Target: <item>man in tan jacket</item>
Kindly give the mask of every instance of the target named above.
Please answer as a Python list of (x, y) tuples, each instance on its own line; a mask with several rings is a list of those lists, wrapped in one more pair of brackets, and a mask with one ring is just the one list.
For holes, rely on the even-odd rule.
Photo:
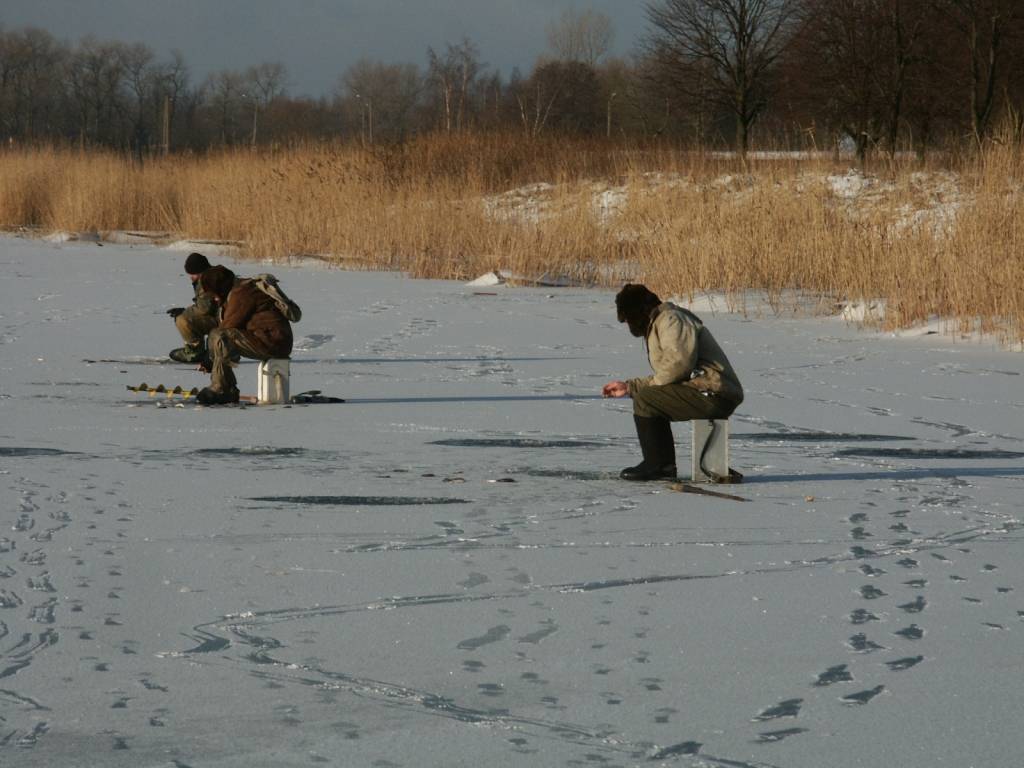
[(727, 419), (743, 400), (743, 389), (726, 356), (711, 334), (695, 314), (670, 302), (664, 302), (642, 284), (626, 284), (616, 296), (617, 320), (627, 323), (632, 334), (645, 340), (654, 375), (607, 383), (601, 393), (606, 397), (632, 397), (634, 419), (643, 457), (643, 462), (620, 472), (623, 479), (642, 481), (676, 477), (675, 449), (670, 422), (698, 419)]

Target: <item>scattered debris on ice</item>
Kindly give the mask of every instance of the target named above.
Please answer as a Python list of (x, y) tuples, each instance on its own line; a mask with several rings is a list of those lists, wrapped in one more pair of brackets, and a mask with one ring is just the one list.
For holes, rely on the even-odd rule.
[(860, 324), (884, 321), (886, 309), (886, 301), (879, 299), (874, 300), (865, 300), (842, 303), (839, 313), (839, 317), (846, 322)]
[(491, 271), (465, 284), (470, 287), (490, 287), (500, 285), (505, 285), (506, 279), (500, 271)]

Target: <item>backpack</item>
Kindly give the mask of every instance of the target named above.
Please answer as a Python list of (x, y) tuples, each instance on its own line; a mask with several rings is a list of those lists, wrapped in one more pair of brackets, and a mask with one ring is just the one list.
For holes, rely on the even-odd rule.
[(302, 315), (301, 308), (283, 292), (279, 285), (279, 281), (274, 275), (267, 273), (261, 273), (252, 278), (253, 283), (264, 293), (270, 297), (287, 320), (291, 322), (300, 322)]

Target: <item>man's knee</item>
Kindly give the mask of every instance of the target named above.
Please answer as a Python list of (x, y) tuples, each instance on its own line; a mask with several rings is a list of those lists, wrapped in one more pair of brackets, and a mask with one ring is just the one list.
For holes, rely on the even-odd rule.
[(230, 357), (231, 346), (228, 334), (223, 329), (215, 329), (209, 332), (208, 341), (208, 347), (212, 355)]
[(658, 405), (652, 397), (650, 388), (641, 388), (632, 395), (634, 415), (647, 418), (656, 417), (667, 417), (667, 414)]
[(190, 343), (200, 343), (204, 337), (208, 335), (212, 330), (216, 328), (216, 322), (204, 316), (196, 316), (187, 311), (175, 318), (175, 324), (179, 332), (184, 339)]

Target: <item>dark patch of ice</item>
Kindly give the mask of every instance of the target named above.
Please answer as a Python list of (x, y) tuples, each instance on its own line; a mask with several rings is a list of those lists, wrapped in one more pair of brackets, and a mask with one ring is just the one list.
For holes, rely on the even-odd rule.
[(886, 666), (893, 671), (900, 671), (905, 670), (917, 665), (919, 663), (924, 660), (924, 657), (919, 655), (914, 657), (906, 657), (892, 661), (886, 662)]
[(841, 664), (829, 668), (824, 672), (820, 674), (814, 684), (816, 687), (822, 687), (844, 682), (849, 682), (853, 680), (853, 676), (849, 671), (846, 664)]
[(837, 451), (835, 455), (846, 457), (877, 458), (939, 459), (1012, 459), (1024, 457), (1024, 453), (1020, 452), (994, 449), (983, 450), (961, 449), (928, 449), (906, 448), (851, 448)]
[(693, 741), (686, 741), (663, 748), (659, 750), (650, 757), (651, 760), (664, 760), (671, 757), (682, 756), (690, 756), (698, 754), (703, 745), (701, 743)]
[(841, 698), (842, 703), (852, 705), (863, 705), (867, 703), (885, 690), (884, 685), (879, 685), (874, 688), (847, 695)]
[(870, 621), (879, 621), (879, 618), (871, 612), (864, 609), (855, 609), (850, 615), (850, 620), (852, 624), (857, 625), (866, 623)]
[(498, 625), (487, 630), (483, 635), (476, 637), (463, 640), (458, 643), (457, 647), (462, 650), (476, 650), (482, 646), (501, 641), (509, 635), (512, 630), (506, 625)]
[(782, 730), (760, 733), (756, 743), (763, 744), (776, 743), (790, 736), (808, 732), (808, 729), (796, 727)]
[(782, 441), (787, 442), (874, 442), (905, 441), (915, 439), (907, 436), (875, 434), (842, 433), (820, 432), (762, 432), (760, 433), (735, 433), (730, 436), (732, 440), (744, 440), (760, 442)]
[(910, 640), (920, 640), (924, 635), (924, 630), (915, 624), (912, 624), (907, 627), (896, 631), (895, 634)]
[(610, 444), (593, 441), (583, 440), (556, 440), (525, 438), (452, 438), (433, 441), (429, 444), (456, 447), (483, 447), (506, 448), (583, 448), (608, 447)]
[(797, 698), (785, 700), (760, 712), (753, 720), (756, 722), (791, 717), (797, 717), (804, 699)]
[(546, 626), (536, 631), (518, 638), (519, 643), (539, 644), (545, 638), (558, 631), (558, 625), (549, 620), (544, 622)]
[(870, 640), (863, 633), (859, 633), (850, 637), (848, 644), (853, 651), (860, 653), (869, 653), (878, 650), (883, 650), (884, 647)]
[(618, 479), (618, 473), (565, 469), (528, 468), (522, 472), (528, 476), (535, 477), (541, 477), (579, 481), (590, 481)]
[(919, 595), (913, 601), (897, 606), (906, 613), (918, 613), (924, 610), (927, 606), (927, 602), (923, 597)]
[(189, 453), (201, 456), (243, 456), (247, 457), (260, 456), (301, 456), (308, 452), (306, 448), (296, 447), (250, 446), (252, 447), (214, 448), (197, 449)]
[(185, 654), (195, 654), (208, 653), (220, 651), (230, 646), (230, 641), (226, 638), (216, 636), (203, 633), (203, 636), (198, 637), (189, 635), (185, 635), (190, 639), (199, 643), (196, 647), (184, 651)]
[(251, 497), (247, 500), (256, 501), (289, 504), (298, 504), (318, 506), (413, 506), (467, 504), (472, 502), (466, 499), (445, 497), (361, 496), (331, 495), (322, 496), (271, 496)]
[(76, 455), (78, 452), (47, 448), (18, 447), (14, 446), (0, 446), (0, 456), (17, 458), (43, 456)]

